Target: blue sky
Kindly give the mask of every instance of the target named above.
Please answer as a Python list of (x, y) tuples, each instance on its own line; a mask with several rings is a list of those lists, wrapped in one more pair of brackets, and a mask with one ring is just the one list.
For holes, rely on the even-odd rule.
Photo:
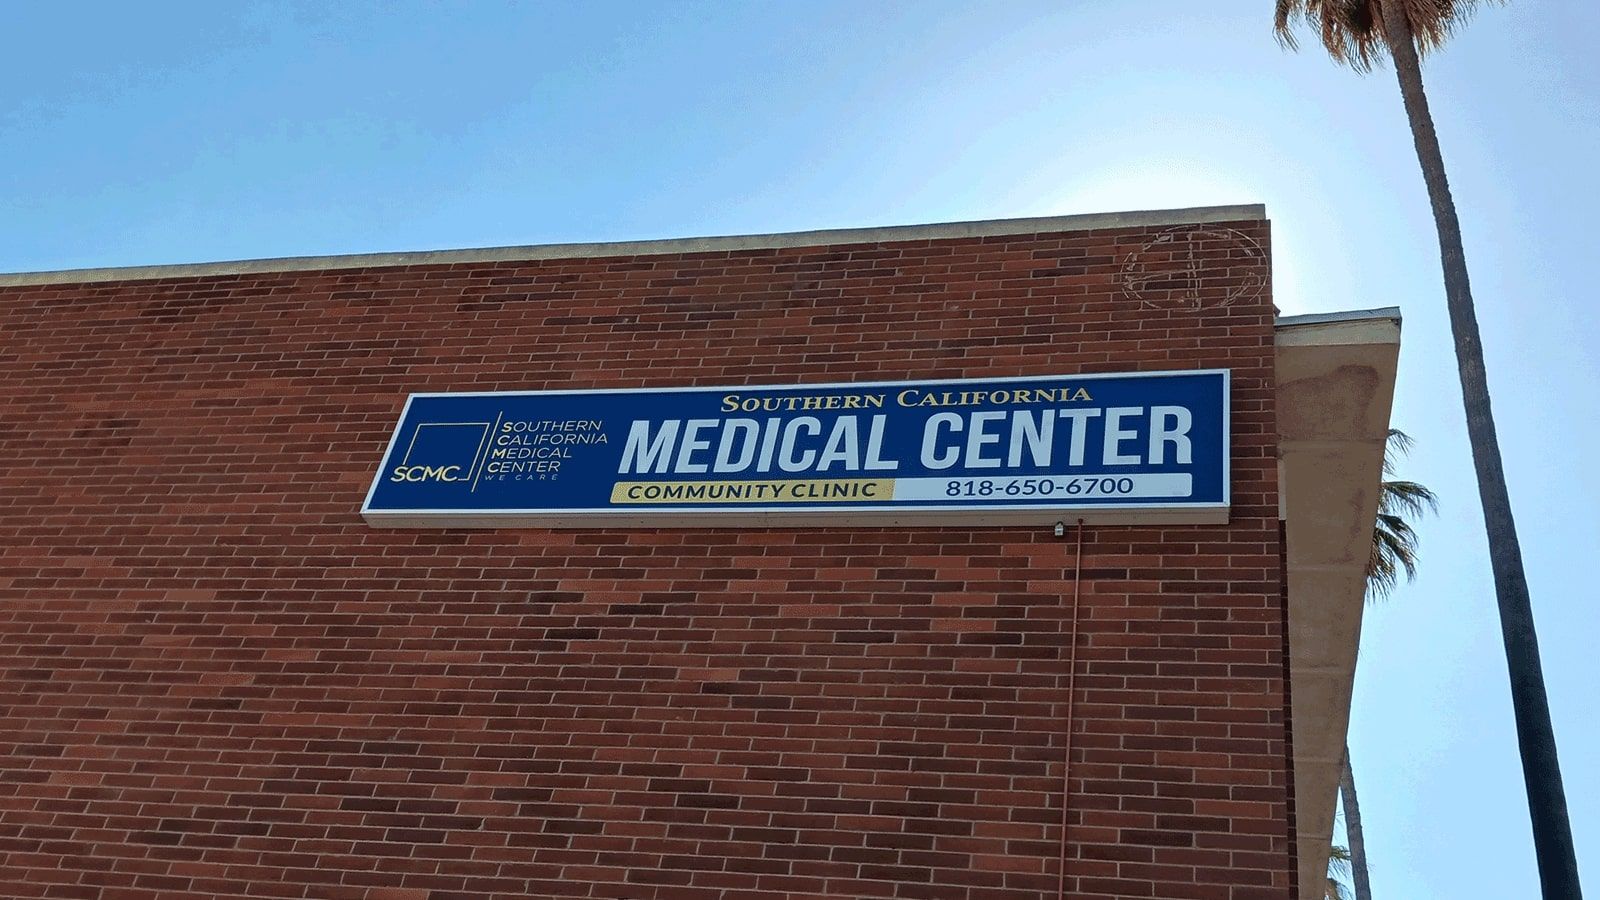
[[(1274, 222), (1276, 301), (1286, 313), (1399, 305), (1407, 316), (1395, 421), (1418, 440), (1404, 471), (1442, 495), (1443, 515), (1423, 523), (1422, 577), (1368, 614), (1351, 735), (1379, 897), (1530, 897), (1536, 884), (1502, 652), (1443, 303), (1434, 231), (1391, 71), (1356, 77), (1310, 47), (1290, 55), (1272, 41), (1269, 0), (920, 3), (599, 3), (13, 4), (3, 12), (9, 47), (0, 58), (0, 271), (335, 253), (664, 237), (1260, 202)], [(1425, 71), (1465, 231), (1505, 458), (1529, 572), (1579, 857), (1592, 894), (1600, 885), (1600, 704), (1592, 664), (1600, 473), (1585, 448), (1600, 439), (1592, 401), (1600, 379), (1592, 202), (1600, 193), (1600, 9), (1586, 0), (1552, 0), (1484, 10)]]

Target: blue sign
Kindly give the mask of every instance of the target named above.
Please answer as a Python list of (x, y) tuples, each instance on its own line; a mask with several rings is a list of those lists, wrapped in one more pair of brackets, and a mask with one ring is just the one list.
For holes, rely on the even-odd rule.
[(1067, 521), (1185, 523), (1226, 521), (1229, 498), (1229, 381), (1226, 369), (1178, 372), (784, 386), (435, 394), (411, 395), (361, 511), (371, 523), (407, 526), (496, 526), (591, 527), (610, 525), (988, 524)]

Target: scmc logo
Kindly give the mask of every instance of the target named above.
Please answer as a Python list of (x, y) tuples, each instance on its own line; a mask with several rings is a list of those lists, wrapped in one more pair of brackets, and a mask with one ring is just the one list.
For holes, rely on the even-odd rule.
[(462, 468), (456, 465), (446, 466), (407, 466), (403, 465), (395, 468), (390, 480), (396, 482), (422, 482), (429, 481), (452, 482), (469, 480), (462, 474)]
[(490, 424), (486, 422), (426, 422), (417, 424), (405, 453), (391, 471), (389, 481), (396, 483), (451, 483), (472, 481), (475, 468), (488, 436)]

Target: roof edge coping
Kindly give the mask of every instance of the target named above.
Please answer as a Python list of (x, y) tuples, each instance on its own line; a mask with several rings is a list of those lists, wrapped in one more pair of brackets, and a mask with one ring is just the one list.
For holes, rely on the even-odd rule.
[(0, 287), (142, 280), (328, 270), (674, 254), (951, 239), (1124, 228), (1265, 220), (1264, 204), (1237, 205), (988, 220), (929, 224), (816, 230), (782, 233), (608, 242), (546, 244), (451, 250), (292, 257), (164, 265), (73, 269), (0, 274)]
[(1384, 307), (1375, 309), (1341, 311), (1277, 317), (1275, 324), (1276, 342), (1277, 347), (1300, 346), (1328, 346), (1370, 344), (1400, 344), (1402, 317), (1399, 307)]
[(1377, 320), (1392, 320), (1398, 322), (1402, 319), (1401, 308), (1394, 306), (1356, 310), (1343, 310), (1330, 312), (1293, 315), (1280, 315), (1276, 317), (1276, 326), (1281, 328), (1335, 323), (1339, 322)]

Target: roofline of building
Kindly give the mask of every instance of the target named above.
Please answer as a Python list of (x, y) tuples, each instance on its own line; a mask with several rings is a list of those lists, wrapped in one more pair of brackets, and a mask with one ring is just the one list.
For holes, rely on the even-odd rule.
[(1296, 346), (1312, 346), (1389, 343), (1398, 344), (1400, 340), (1402, 317), (1399, 307), (1384, 307), (1374, 309), (1341, 311), (1277, 317), (1275, 323), (1276, 343), (1279, 347)]
[(1276, 317), (1276, 325), (1280, 328), (1290, 328), (1300, 326), (1308, 326), (1357, 321), (1386, 320), (1400, 321), (1402, 317), (1400, 308), (1391, 306), (1371, 309), (1351, 310), (1283, 316)]
[(1264, 220), (1264, 204), (1237, 205), (878, 227), (830, 229), (783, 233), (611, 242), (548, 244), (452, 250), (293, 257), (166, 265), (77, 269), (0, 274), (0, 287), (186, 278), (326, 270), (337, 270), (694, 253), (719, 253), (749, 250), (933, 240)]

